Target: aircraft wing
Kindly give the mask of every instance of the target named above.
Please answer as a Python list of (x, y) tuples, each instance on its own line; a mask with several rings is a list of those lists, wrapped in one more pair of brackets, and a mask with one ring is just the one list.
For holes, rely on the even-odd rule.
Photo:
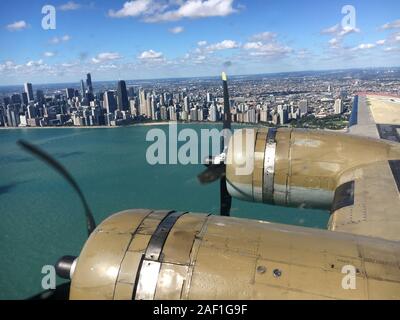
[[(400, 159), (398, 160), (382, 161), (359, 167), (343, 173), (339, 179), (339, 187), (336, 189), (328, 227), (330, 230), (383, 238), (390, 240), (400, 240)], [(400, 98), (390, 96), (365, 94), (356, 97), (350, 122), (349, 134), (351, 134), (383, 139), (395, 142), (400, 142)]]

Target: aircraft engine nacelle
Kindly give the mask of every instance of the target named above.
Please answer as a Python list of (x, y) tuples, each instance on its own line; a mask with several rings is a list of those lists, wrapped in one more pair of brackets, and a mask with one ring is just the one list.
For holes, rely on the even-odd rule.
[[(211, 299), (215, 300), (272, 299), (321, 299), (325, 298), (340, 299), (400, 299), (400, 282), (392, 280), (398, 278), (398, 270), (386, 266), (398, 264), (398, 256), (392, 253), (395, 247), (392, 242), (378, 239), (373, 242), (367, 237), (355, 237), (351, 234), (267, 223), (260, 221), (172, 211), (142, 210), (122, 211), (104, 220), (90, 236), (69, 273), (72, 277), (69, 298), (73, 300), (162, 300), (189, 299), (198, 300)], [(357, 285), (355, 290), (342, 290), (343, 266), (355, 263), (357, 267)], [(388, 257), (384, 264), (380, 259), (382, 256)], [(321, 256), (322, 251), (330, 253)]]
[(264, 129), (245, 129), (236, 131), (230, 141), (227, 157), (226, 175), (228, 191), (232, 196), (242, 200), (287, 206), (330, 209), (340, 175), (348, 170), (360, 165), (398, 157), (399, 155), (398, 147), (387, 141), (349, 135), (344, 133), (340, 133), (318, 130), (262, 128)]

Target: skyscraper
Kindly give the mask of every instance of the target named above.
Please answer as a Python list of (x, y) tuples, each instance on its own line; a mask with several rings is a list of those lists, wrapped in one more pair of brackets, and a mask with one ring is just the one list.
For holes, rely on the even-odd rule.
[(146, 98), (146, 108), (145, 115), (149, 118), (151, 118), (152, 114), (151, 113), (151, 96), (149, 93)]
[(343, 104), (341, 99), (336, 99), (335, 101), (334, 108), (334, 112), (335, 114), (339, 114), (343, 113)]
[(89, 93), (93, 93), (93, 89), (91, 75), (89, 72), (87, 75), (86, 83), (87, 87)]
[(11, 97), (11, 102), (14, 104), (21, 104), (22, 102), (21, 95), (19, 94), (12, 94)]
[(27, 109), (28, 119), (32, 119), (37, 117), (37, 111), (36, 107), (32, 104), (31, 104), (27, 106)]
[(22, 102), (25, 106), (28, 105), (28, 94), (25, 92), (24, 92), (21, 94), (22, 98)]
[(126, 85), (125, 81), (121, 80), (122, 81), (118, 81), (118, 89), (117, 94), (118, 108), (119, 110), (124, 111), (129, 110), (129, 104), (127, 92)]
[(184, 99), (184, 110), (189, 113), (189, 98), (187, 95)]
[(83, 80), (81, 80), (81, 93), (82, 97), (85, 97), (85, 85)]
[(115, 98), (115, 94), (114, 96), (115, 91), (107, 91), (104, 93), (103, 100), (103, 106), (106, 110), (107, 108), (107, 113), (114, 113), (117, 107), (117, 104)]
[(142, 89), (140, 89), (139, 96), (139, 114), (141, 115), (146, 114), (146, 94), (144, 90)]
[(218, 117), (218, 113), (217, 108), (214, 103), (212, 103), (209, 109), (209, 121), (214, 122), (216, 122)]
[(72, 88), (66, 88), (65, 91), (66, 89), (66, 93), (67, 99), (73, 99), (74, 95), (74, 89)]
[(28, 98), (28, 102), (34, 101), (34, 97), (33, 93), (32, 84), (30, 83), (25, 83), (24, 85), (24, 89), (27, 94)]
[(44, 93), (42, 90), (38, 90), (36, 91), (36, 95), (37, 101), (40, 103), (38, 104), (43, 104), (45, 102), (45, 98)]
[(128, 96), (133, 98), (135, 96), (135, 92), (134, 87), (129, 87), (128, 90)]
[(212, 101), (213, 99), (212, 94), (207, 92), (207, 103), (213, 102)]
[(15, 105), (9, 105), (7, 108), (6, 112), (8, 125), (10, 127), (18, 127), (19, 123), (20, 123), (19, 118), (18, 108), (15, 107)]
[(308, 113), (308, 101), (305, 99), (299, 101), (299, 105), (300, 115), (302, 116)]

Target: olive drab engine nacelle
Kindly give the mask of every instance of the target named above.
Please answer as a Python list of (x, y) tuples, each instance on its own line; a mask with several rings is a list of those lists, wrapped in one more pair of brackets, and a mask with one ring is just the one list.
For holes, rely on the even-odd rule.
[[(378, 239), (373, 241), (367, 237), (316, 229), (282, 225), (253, 220), (194, 213), (142, 210), (130, 210), (115, 214), (103, 221), (90, 236), (68, 273), (72, 277), (69, 299), (122, 300), (218, 299), (363, 299), (400, 299), (400, 282), (389, 279), (396, 279), (397, 268), (386, 268), (378, 258), (385, 255), (387, 264), (395, 265), (397, 257), (392, 254), (398, 243)], [(342, 283), (344, 278), (343, 267), (355, 264), (354, 275), (357, 286), (353, 290), (343, 290)], [(389, 280), (374, 281), (383, 275)], [(323, 252), (329, 247), (329, 254)]]
[(340, 183), (340, 177), (348, 171), (365, 164), (399, 158), (399, 145), (390, 142), (327, 131), (297, 129), (271, 128), (269, 129), (245, 129), (236, 131), (230, 141), (227, 157), (226, 170), (227, 187), (231, 196), (243, 200), (286, 206), (325, 209), (331, 209), (335, 193)]

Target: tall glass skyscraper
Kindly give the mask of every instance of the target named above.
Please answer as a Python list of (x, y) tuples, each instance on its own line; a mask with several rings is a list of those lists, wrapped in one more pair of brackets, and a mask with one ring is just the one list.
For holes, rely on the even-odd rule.
[(90, 73), (87, 74), (87, 78), (86, 82), (87, 88), (89, 93), (93, 93), (93, 89), (91, 75)]
[(117, 103), (116, 103), (114, 95), (114, 91), (106, 91), (104, 94), (103, 102), (103, 106), (106, 110), (107, 108), (107, 113), (114, 113), (117, 107)]
[(122, 80), (118, 82), (118, 88), (117, 95), (118, 109), (122, 111), (130, 110), (129, 109), (129, 103), (128, 98), (126, 85), (125, 81)]
[(83, 80), (81, 80), (81, 93), (82, 97), (85, 97), (85, 84)]
[(34, 98), (32, 84), (30, 83), (25, 83), (24, 85), (24, 89), (27, 94), (28, 98), (28, 102), (34, 101)]

